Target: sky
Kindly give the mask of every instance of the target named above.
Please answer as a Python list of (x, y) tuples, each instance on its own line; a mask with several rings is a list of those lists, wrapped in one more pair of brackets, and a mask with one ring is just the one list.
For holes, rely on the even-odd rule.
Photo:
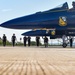
[[(36, 0), (0, 0), (0, 24), (11, 19), (23, 16), (35, 13), (41, 11), (45, 11), (53, 8), (59, 5), (65, 3), (63, 2), (68, 2), (69, 7), (71, 8), (72, 6), (72, 1), (74, 0), (38, 0), (40, 1)], [(6, 34), (8, 40), (10, 41), (11, 39), (12, 34), (15, 33), (17, 37), (18, 42), (20, 37), (21, 38), (24, 37), (20, 35), (23, 33), (28, 31), (30, 30), (18, 30), (14, 29), (16, 30), (12, 29), (9, 29), (0, 27), (0, 37), (2, 37), (4, 33), (5, 34)]]

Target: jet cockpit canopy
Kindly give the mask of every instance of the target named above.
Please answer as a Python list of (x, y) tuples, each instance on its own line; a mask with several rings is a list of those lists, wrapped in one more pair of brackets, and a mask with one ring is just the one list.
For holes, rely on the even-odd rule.
[(67, 2), (66, 2), (62, 4), (53, 9), (49, 10), (51, 11), (55, 11), (64, 10), (68, 10), (69, 9), (68, 4)]
[(68, 10), (69, 9), (68, 4), (66, 1), (65, 3), (64, 3), (60, 5), (55, 8), (45, 11), (41, 12), (40, 10), (40, 12), (36, 12), (36, 14), (45, 13), (52, 12), (61, 11)]

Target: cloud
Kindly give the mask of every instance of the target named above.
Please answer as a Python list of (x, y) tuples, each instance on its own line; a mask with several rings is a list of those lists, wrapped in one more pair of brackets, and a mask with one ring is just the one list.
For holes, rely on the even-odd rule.
[(13, 10), (11, 9), (2, 9), (2, 12), (7, 12)]

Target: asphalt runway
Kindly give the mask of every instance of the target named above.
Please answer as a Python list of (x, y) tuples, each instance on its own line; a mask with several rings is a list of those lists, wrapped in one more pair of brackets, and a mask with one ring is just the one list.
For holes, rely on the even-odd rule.
[(60, 48), (62, 47), (58, 48), (45, 48), (39, 47), (41, 48), (35, 47), (25, 47), (27, 48), (23, 47), (0, 47), (0, 75), (75, 75), (75, 48)]

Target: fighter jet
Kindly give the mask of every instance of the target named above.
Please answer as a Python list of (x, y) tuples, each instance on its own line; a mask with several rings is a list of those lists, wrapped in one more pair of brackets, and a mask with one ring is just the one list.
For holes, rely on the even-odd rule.
[[(75, 36), (74, 34), (70, 34), (70, 32), (75, 32), (73, 31), (67, 31), (65, 34), (65, 31), (63, 30), (55, 30), (57, 31), (53, 30), (48, 30), (50, 31), (44, 30), (31, 30), (33, 31), (29, 31), (21, 34), (21, 35), (26, 36), (47, 36), (54, 37), (54, 39), (58, 38), (62, 38), (62, 35), (66, 34), (67, 37), (68, 36)], [(69, 32), (69, 33), (68, 34), (68, 32)], [(52, 37), (52, 39), (53, 39), (53, 38)]]
[[(28, 32), (23, 33), (22, 35), (24, 36), (34, 36), (35, 37), (35, 36), (44, 37), (44, 36), (49, 36), (50, 37), (50, 39), (57, 39), (58, 38), (59, 39), (59, 38), (62, 38), (62, 34), (64, 36), (64, 34), (66, 34), (66, 36), (75, 36), (74, 34), (70, 34), (70, 32), (73, 32), (73, 31), (68, 31), (65, 33), (64, 30), (57, 30), (55, 31), (55, 30), (49, 30), (48, 32), (47, 30), (33, 30), (33, 31), (28, 31)], [(65, 48), (69, 44), (69, 40), (70, 38), (68, 37), (68, 40), (67, 37), (64, 37), (66, 39), (64, 45), (63, 42), (59, 41), (59, 42), (61, 42), (63, 47)], [(68, 32), (69, 32), (69, 33)]]
[[(67, 35), (71, 36), (75, 36), (75, 10), (70, 10), (68, 6), (68, 4), (66, 1), (65, 3), (53, 9), (47, 10), (48, 11), (39, 12), (29, 15), (25, 16), (10, 20), (1, 24), (0, 26), (8, 28), (17, 29), (26, 29), (39, 30), (37, 29), (42, 30), (46, 30), (46, 32), (54, 31), (52, 32), (55, 32), (51, 35), (55, 34), (53, 35), (57, 35), (54, 33), (57, 33), (57, 31), (61, 31), (58, 33), (61, 35), (62, 33), (62, 37), (64, 35), (68, 36)], [(63, 41), (65, 39), (64, 37)], [(63, 34), (62, 32), (63, 30)], [(63, 45), (64, 47), (64, 44)]]
[(60, 31), (56, 31), (56, 32), (53, 30), (48, 31), (48, 32), (45, 30), (36, 30), (32, 31), (29, 31), (22, 34), (24, 36), (43, 36), (41, 37), (46, 36), (54, 37), (50, 39), (62, 38), (62, 34), (64, 34), (64, 32), (62, 30), (60, 35)]
[(75, 16), (74, 18), (73, 16), (75, 13), (73, 12), (68, 11), (68, 5), (69, 4), (65, 3), (61, 5), (61, 8), (60, 6), (56, 8), (46, 11), (40, 12), (38, 12), (34, 14), (29, 15), (14, 19), (8, 21), (1, 24), (2, 27), (10, 28), (17, 29), (40, 29), (44, 28), (49, 29), (61, 29), (65, 28), (66, 30), (67, 26), (70, 27), (74, 27), (74, 20)]

